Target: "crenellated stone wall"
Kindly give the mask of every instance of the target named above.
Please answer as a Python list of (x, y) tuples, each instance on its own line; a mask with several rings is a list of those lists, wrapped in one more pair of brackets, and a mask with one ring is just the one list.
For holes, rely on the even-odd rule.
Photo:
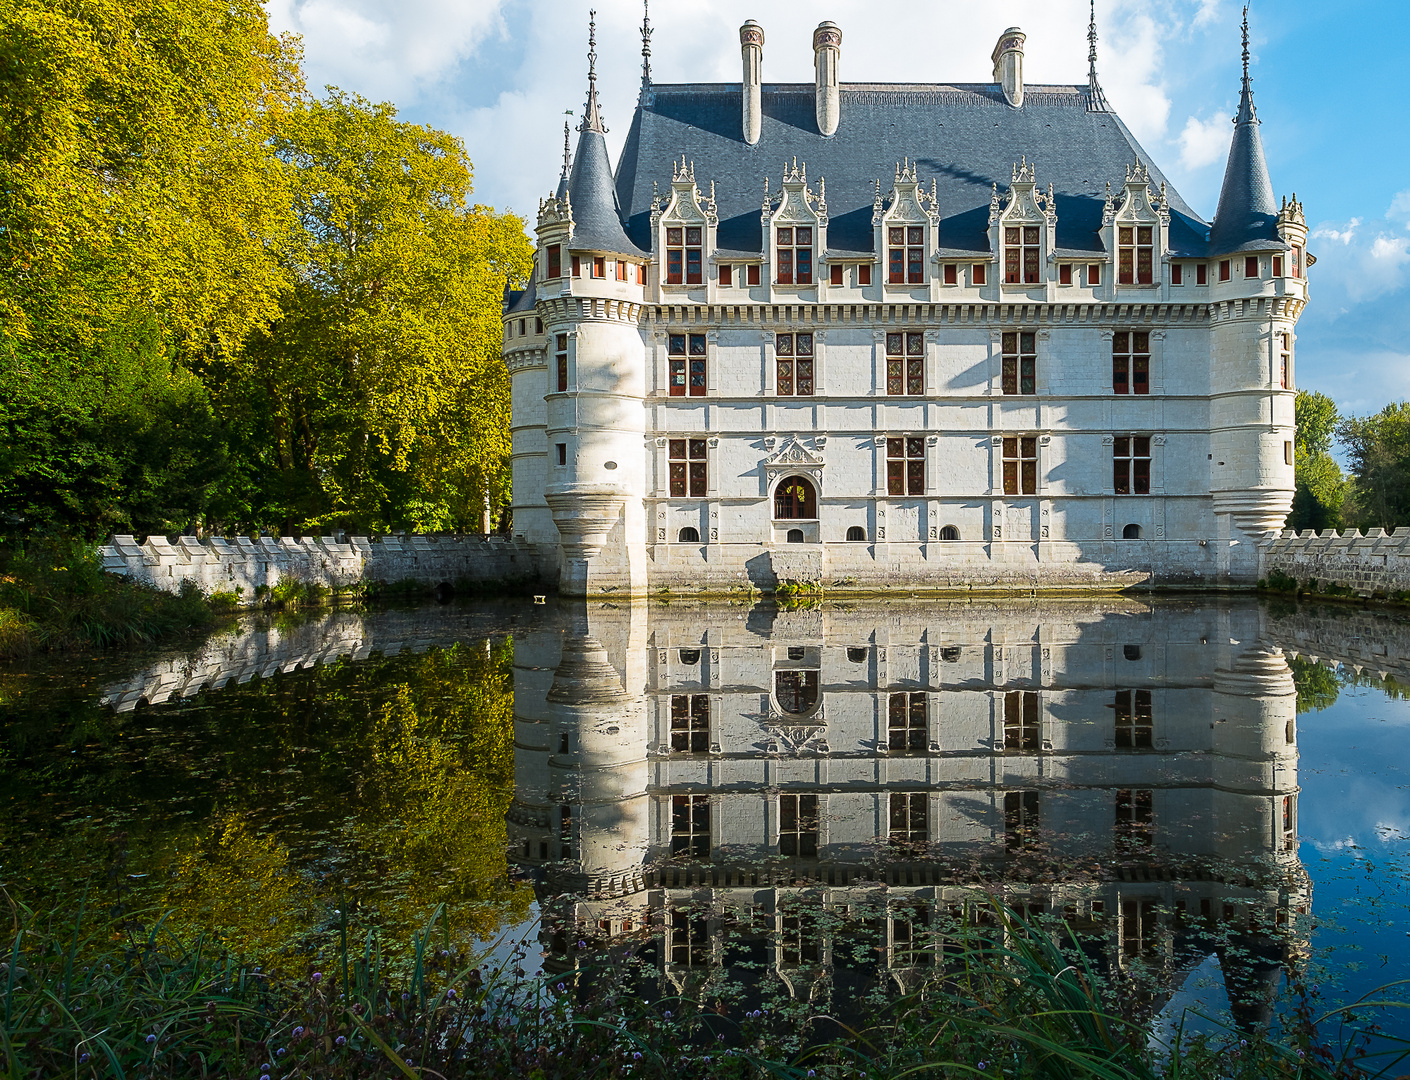
[(538, 555), (529, 544), (499, 536), (409, 536), (334, 538), (215, 538), (179, 537), (174, 543), (162, 536), (151, 536), (139, 543), (133, 536), (115, 536), (101, 548), (104, 570), (144, 581), (168, 591), (177, 591), (183, 581), (194, 581), (206, 593), (239, 593), (242, 603), (254, 603), (258, 595), (287, 578), (339, 590), (363, 581), (389, 583), (412, 581), (428, 587), (524, 581), (538, 578)]
[(1377, 527), (1363, 535), (1354, 529), (1338, 534), (1335, 530), (1294, 532), (1288, 529), (1260, 547), (1260, 576), (1266, 580), (1276, 571), (1296, 580), (1301, 588), (1311, 588), (1309, 582), (1317, 582), (1316, 591), (1327, 591), (1330, 585), (1352, 591), (1358, 596), (1395, 598), (1399, 594), (1410, 594), (1410, 529), (1388, 532)]

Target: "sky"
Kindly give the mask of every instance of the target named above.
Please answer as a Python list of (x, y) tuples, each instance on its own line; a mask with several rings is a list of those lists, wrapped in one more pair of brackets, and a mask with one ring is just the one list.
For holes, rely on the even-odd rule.
[[(1298, 328), (1298, 385), (1331, 394), (1345, 413), (1366, 413), (1410, 396), (1410, 349), (1402, 323), (1410, 294), (1410, 148), (1396, 73), (1410, 57), (1410, 3), (1405, 0), (1253, 0), (1250, 15), (1255, 96), (1275, 192), (1301, 198), (1312, 230), (1311, 300)], [(531, 217), (558, 180), (565, 112), (580, 117), (585, 96), (588, 0), (266, 0), (273, 30), (302, 35), (309, 87), (333, 86), (397, 106), (401, 118), (447, 130), (463, 139), (475, 168), (475, 201)], [(652, 66), (656, 82), (739, 81), (738, 26), (749, 17), (763, 24), (765, 82), (812, 82), (811, 29), (827, 18), (842, 28), (841, 81), (986, 82), (992, 78), (991, 51), (1002, 29), (1019, 25), (1026, 33), (1025, 79), (1030, 82), (1086, 83), (1088, 0), (997, 0), (919, 4), (911, 0), (657, 0), (652, 6)], [(1207, 218), (1214, 213), (1240, 90), (1239, 6), (1234, 0), (1097, 0), (1100, 78), (1109, 101), (1190, 205)], [(641, 73), (641, 0), (597, 0), (599, 91), (614, 161), (631, 120)]]

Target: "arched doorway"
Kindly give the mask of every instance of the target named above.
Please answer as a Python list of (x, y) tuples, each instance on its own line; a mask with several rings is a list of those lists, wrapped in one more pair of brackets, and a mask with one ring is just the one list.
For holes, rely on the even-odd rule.
[(774, 492), (774, 519), (779, 520), (815, 520), (817, 516), (817, 499), (816, 490), (811, 482), (802, 476), (784, 477)]

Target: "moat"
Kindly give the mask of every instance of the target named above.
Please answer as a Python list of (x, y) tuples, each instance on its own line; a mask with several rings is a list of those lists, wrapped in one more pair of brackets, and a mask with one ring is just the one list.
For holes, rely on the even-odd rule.
[[(245, 619), (193, 650), (0, 667), (0, 885), (36, 911), (75, 901), (168, 912), (172, 927), (205, 931), (273, 969), (301, 970), (336, 935), (377, 933), (392, 953), (439, 908), (454, 935), (504, 957), (527, 938), (526, 969), (588, 984), (594, 964), (630, 953), (652, 973), (646, 991), (671, 996), (728, 983), (760, 1008), (802, 1004), (841, 1017), (926, 980), (962, 927), (994, 918), (996, 900), (1035, 922), (1065, 926), (1158, 1033), (1190, 1008), (1248, 1026), (1274, 1021), (1292, 986), (1317, 987), (1326, 1008), (1410, 975), (1410, 883), (1406, 882), (1410, 619), (1367, 609), (1203, 599), (824, 604), (806, 607), (487, 602)], [(1377, 1018), (1394, 1034), (1410, 1035), (1394, 1012)]]

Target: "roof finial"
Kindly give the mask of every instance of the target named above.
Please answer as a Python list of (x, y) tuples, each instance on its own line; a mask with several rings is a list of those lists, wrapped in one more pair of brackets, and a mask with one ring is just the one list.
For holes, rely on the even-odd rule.
[(1097, 71), (1097, 46), (1098, 36), (1096, 28), (1095, 7), (1095, 0), (1090, 0), (1090, 15), (1088, 35), (1089, 49), (1089, 80), (1088, 107), (1089, 111), (1108, 112), (1110, 108), (1099, 83)]
[(651, 55), (650, 43), (653, 32), (649, 20), (649, 0), (644, 0), (644, 17), (641, 31), (643, 64), (642, 81), (643, 87), (649, 86), (652, 80), (650, 59)]
[(565, 119), (564, 128), (564, 148), (563, 155), (562, 176), (566, 178), (569, 174), (571, 161), (570, 140), (570, 124)]
[(1242, 30), (1242, 74), (1241, 97), (1239, 113), (1235, 120), (1235, 124), (1257, 120), (1256, 111), (1253, 100), (1250, 70), (1249, 32), (1248, 11), (1250, 6), (1246, 3), (1243, 7)]
[(595, 67), (597, 56), (595, 48), (595, 8), (590, 13), (590, 28), (588, 57), (589, 61), (589, 88), (583, 123), (578, 130), (605, 133), (607, 130), (601, 119), (598, 104)]
[(1249, 60), (1250, 60), (1249, 43), (1248, 4), (1243, 6), (1242, 31), (1242, 53), (1243, 87), (1246, 91), (1250, 88)]

